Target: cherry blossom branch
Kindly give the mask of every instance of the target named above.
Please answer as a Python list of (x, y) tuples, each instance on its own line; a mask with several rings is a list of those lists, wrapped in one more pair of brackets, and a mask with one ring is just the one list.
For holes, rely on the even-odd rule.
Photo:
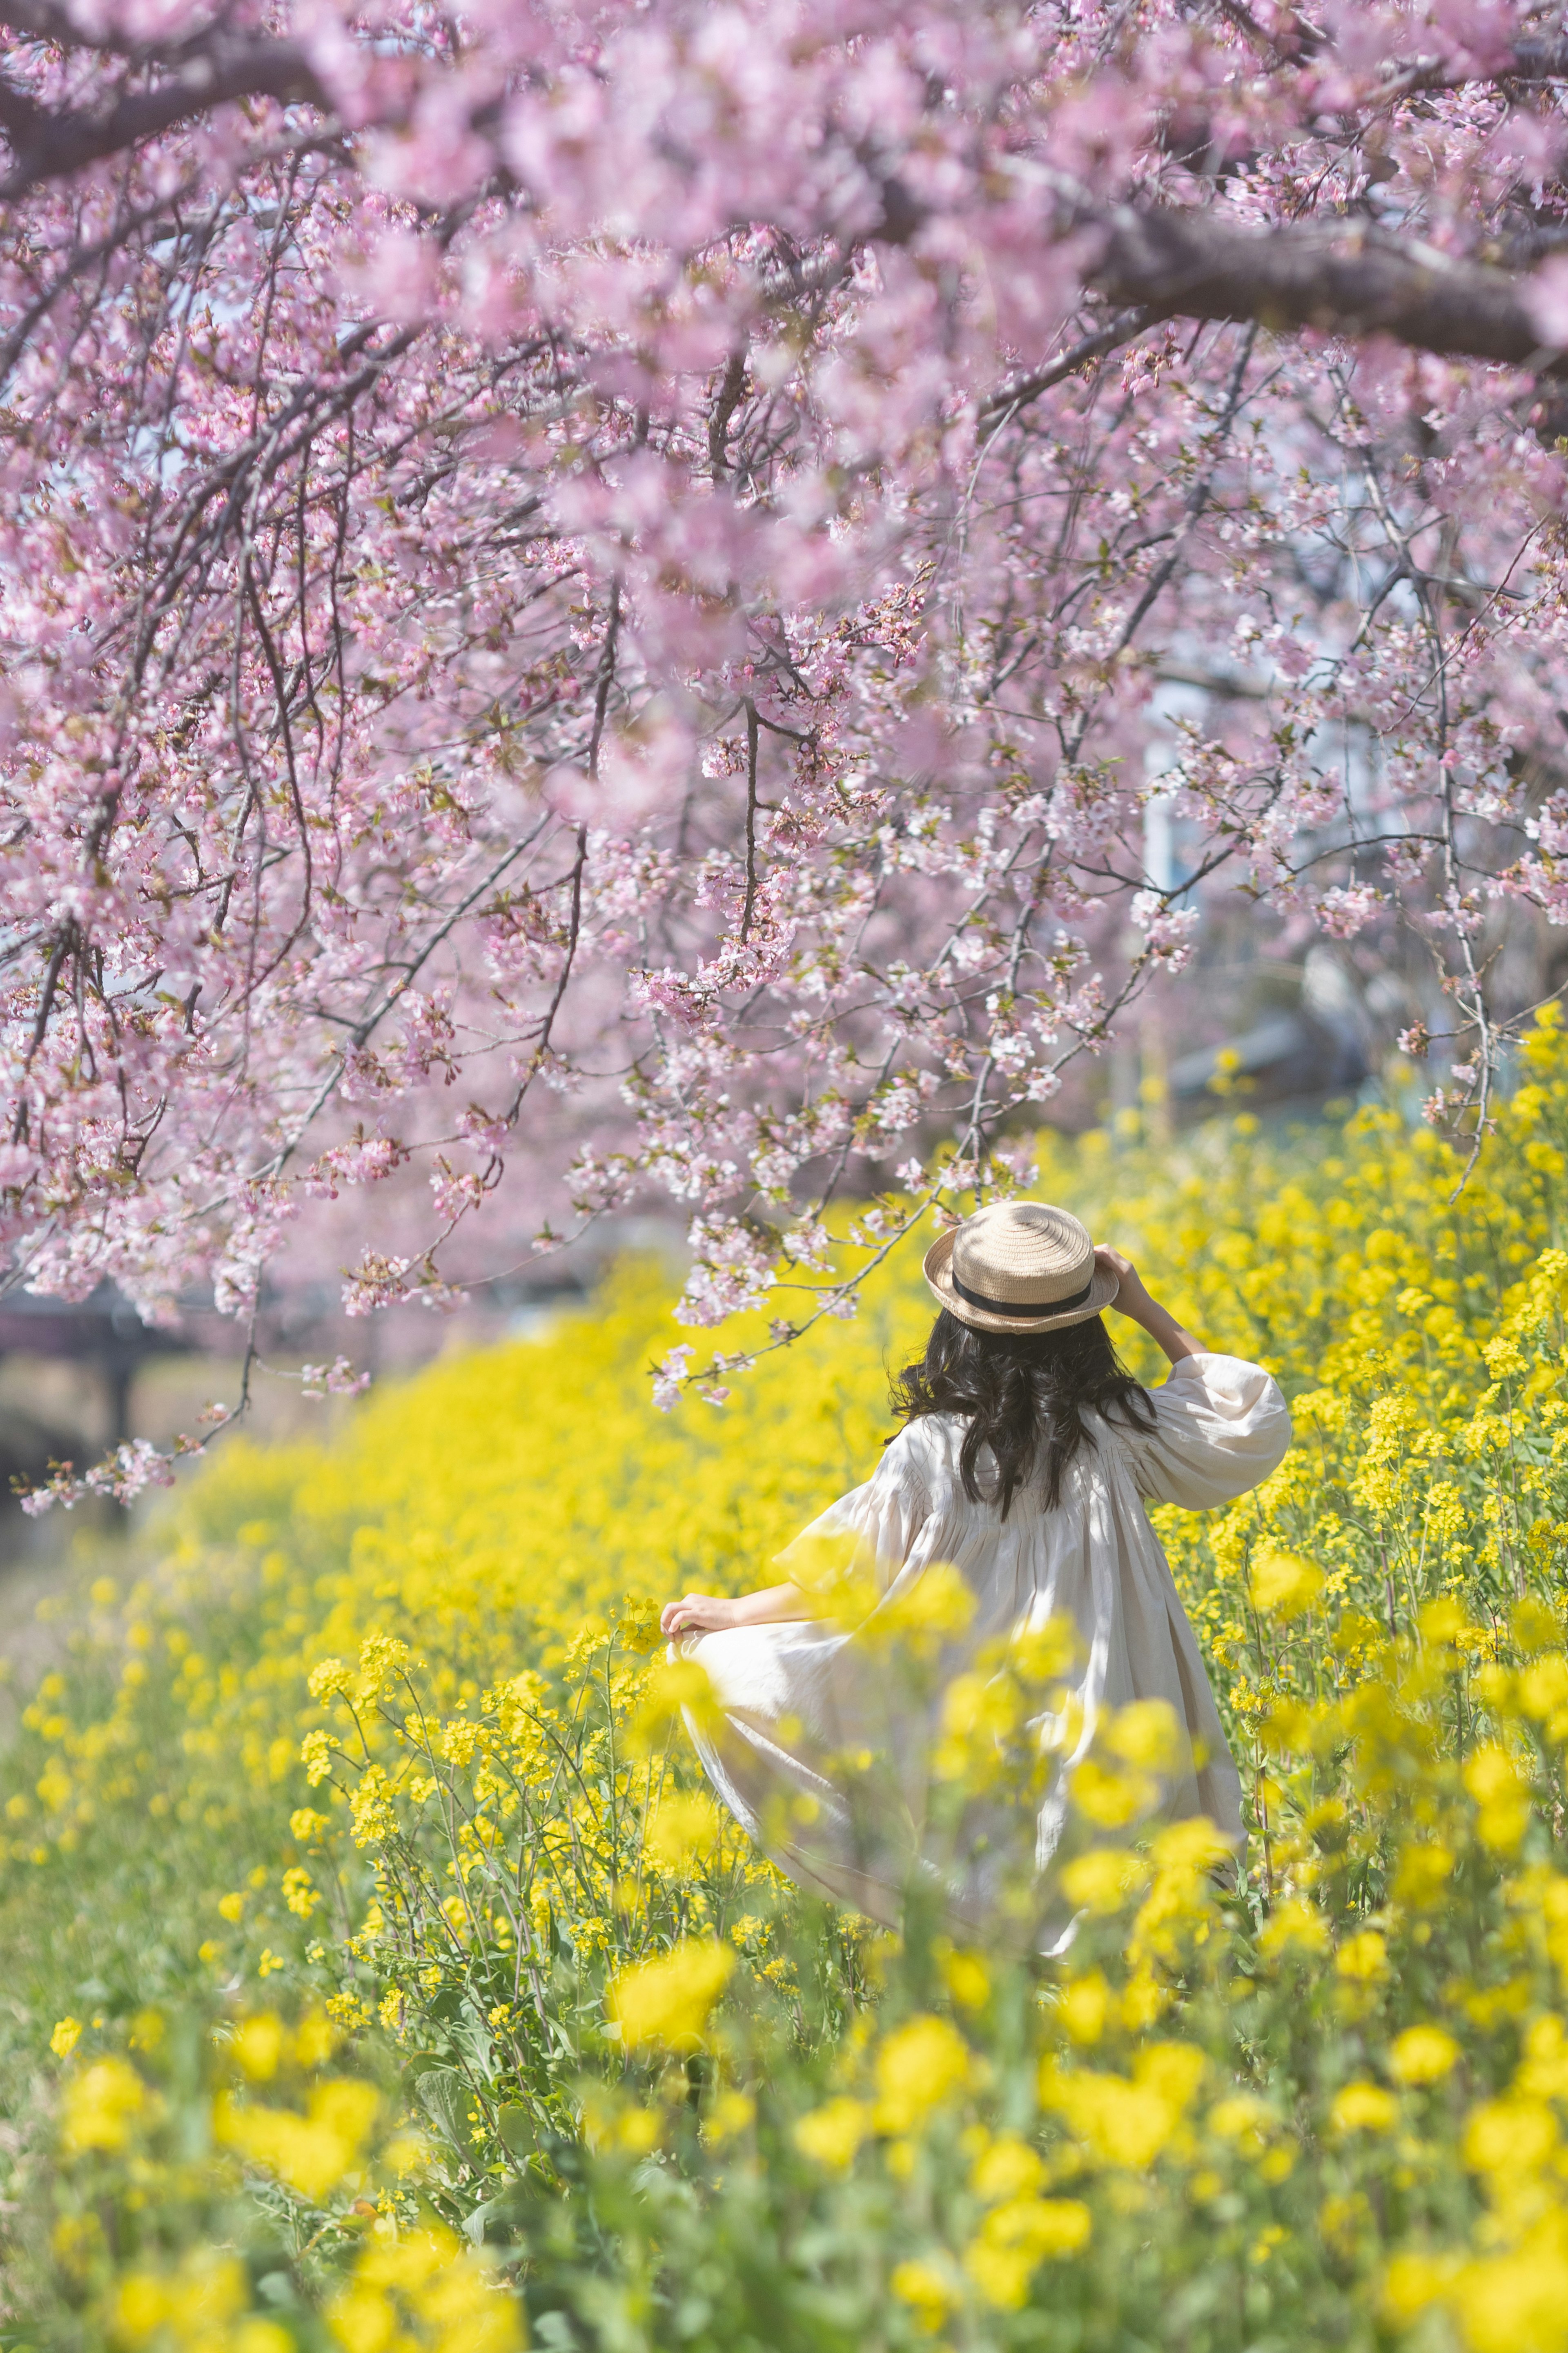
[[(330, 116), (333, 107), (303, 50), (291, 41), (230, 34), (221, 25), (175, 47), (164, 77), (149, 89), (114, 93), (101, 111), (42, 108), (0, 76), (0, 132), (11, 152), (11, 169), (0, 177), (0, 201), (14, 201), (47, 181), (65, 178), (237, 100), (267, 97), (282, 105), (308, 102)], [(0, 25), (69, 49), (98, 47), (66, 9), (23, 0), (5, 0)], [(114, 43), (138, 62), (149, 53), (143, 46)]]
[(1426, 353), (1478, 358), (1524, 367), (1552, 378), (1568, 368), (1534, 320), (1531, 280), (1394, 236), (1368, 220), (1348, 220), (1256, 231), (1237, 227), (1214, 215), (1126, 206), (1102, 220), (1102, 247), (1088, 273), (1090, 283), (1114, 301), (1139, 306), (1150, 319), (1171, 317), (1258, 323), (1277, 333), (1305, 328), (1353, 339), (1379, 333)]
[(1163, 315), (1157, 308), (1142, 305), (1120, 312), (1102, 328), (1081, 338), (1044, 368), (1001, 386), (986, 396), (977, 406), (977, 421), (982, 429), (1003, 420), (1011, 421), (1022, 407), (1081, 369), (1130, 343)]
[[(1314, 27), (1242, 6), (1088, 0), (1064, 20), (962, 0), (847, 39), (826, 0), (757, 0), (736, 57), (715, 17), (694, 112), (688, 0), (649, 0), (628, 28), (566, 8), (450, 26), (407, 1), (330, 29), (281, 0), (264, 39), (300, 45), (315, 93), (263, 48), (261, 88), (237, 95), (252, 16), (168, 0), (151, 40), (144, 11), (1, 2), (12, 169), (43, 172), (0, 208), (7, 500), (0, 512), (0, 1282), (79, 1298), (107, 1276), (162, 1320), (196, 1293), (248, 1317), (261, 1282), (337, 1275), (348, 1229), (347, 1305), (456, 1293), (464, 1262), (526, 1263), (527, 1240), (663, 1202), (692, 1221), (684, 1320), (707, 1324), (832, 1264), (827, 1208), (866, 1180), (931, 1199), (933, 1171), (1006, 1186), (1035, 1121), (1097, 1115), (1097, 1053), (1186, 955), (1295, 957), (1316, 924), (1432, 1034), (1479, 1020), (1479, 1085), (1551, 970), (1550, 926), (1568, 923), (1568, 575), (1558, 440), (1568, 288), (1555, 162), (1566, 121), (1561, 36), (1515, 0)], [(931, 27), (959, 39), (946, 80), (929, 73)]]

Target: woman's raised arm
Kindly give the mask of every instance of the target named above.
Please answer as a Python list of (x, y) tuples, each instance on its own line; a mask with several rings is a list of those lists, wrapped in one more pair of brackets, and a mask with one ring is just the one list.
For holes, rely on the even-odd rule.
[(1097, 1263), (1117, 1272), (1119, 1287), (1113, 1307), (1144, 1328), (1173, 1365), (1192, 1356), (1206, 1354), (1202, 1342), (1177, 1324), (1173, 1316), (1152, 1298), (1129, 1259), (1113, 1248), (1102, 1245), (1095, 1250)]

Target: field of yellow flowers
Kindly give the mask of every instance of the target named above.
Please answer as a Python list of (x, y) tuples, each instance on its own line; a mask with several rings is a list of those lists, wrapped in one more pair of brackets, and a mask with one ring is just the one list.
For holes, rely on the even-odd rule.
[[(1292, 1397), (1298, 1442), (1267, 1486), (1221, 1514), (1159, 1516), (1225, 1707), (1253, 1816), (1245, 1878), (1226, 1888), (1203, 1825), (1140, 1831), (1161, 1727), (1126, 1710), (1073, 1786), (1080, 1829), (1059, 1892), (1082, 1920), (1064, 1961), (1039, 1962), (1002, 1920), (982, 1953), (913, 1909), (900, 1938), (800, 1900), (714, 1810), (691, 1765), (678, 1715), (702, 1694), (656, 1654), (655, 1604), (682, 1589), (756, 1582), (799, 1525), (868, 1472), (889, 1429), (885, 1377), (927, 1325), (914, 1255), (883, 1271), (859, 1321), (827, 1323), (737, 1382), (729, 1406), (651, 1413), (645, 1367), (669, 1343), (665, 1280), (636, 1267), (546, 1338), (450, 1362), (368, 1402), (333, 1446), (230, 1450), (189, 1484), (127, 1576), (91, 1584), (61, 1664), (31, 1694), (0, 1785), (0, 2343), (17, 2353), (511, 2353), (517, 2348), (856, 2353), (862, 2349), (1372, 2348), (1549, 2353), (1568, 2348), (1568, 1875), (1563, 1847), (1568, 1719), (1568, 1037), (1547, 1022), (1468, 1189), (1438, 1140), (1369, 1111), (1338, 1132), (1270, 1144), (1245, 1117), (1161, 1156), (1096, 1137), (1042, 1162), (1040, 1190), (1077, 1203), (1211, 1343), (1266, 1361)], [(954, 1690), (937, 1766), (955, 1805), (1049, 1768), (1015, 1737), (1063, 1661), (1050, 1641)], [(938, 1583), (900, 1671), (927, 1674), (948, 1596)]]

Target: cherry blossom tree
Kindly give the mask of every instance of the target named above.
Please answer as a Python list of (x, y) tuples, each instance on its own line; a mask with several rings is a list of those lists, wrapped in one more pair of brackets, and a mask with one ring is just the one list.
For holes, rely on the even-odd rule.
[[(1402, 1041), (1437, 1059), (1431, 1114), (1480, 1143), (1509, 1028), (1531, 1010), (1497, 984), (1507, 923), (1568, 921), (1568, 41), (1555, 15), (1510, 0), (476, 0), (461, 11), (316, 0), (0, 0), (0, 807), (4, 870), (2, 1280), (77, 1298), (109, 1275), (154, 1320), (202, 1285), (233, 1315), (335, 1200), (350, 1311), (450, 1297), (460, 1276), (628, 1204), (673, 1199), (691, 1221), (690, 1327), (766, 1305), (777, 1343), (854, 1301), (825, 1212), (868, 1163), (890, 1189), (855, 1207), (854, 1238), (876, 1252), (959, 1190), (1011, 1184), (1040, 1108), (1192, 946), (1214, 893), (1246, 893), (1270, 922), (1419, 943), (1445, 1014)], [(662, 1368), (661, 1401), (727, 1373), (694, 1339)], [(1152, 802), (1182, 829), (1181, 872), (1153, 871), (1145, 844)], [(122, 1493), (164, 1469), (146, 1450), (96, 1474)]]

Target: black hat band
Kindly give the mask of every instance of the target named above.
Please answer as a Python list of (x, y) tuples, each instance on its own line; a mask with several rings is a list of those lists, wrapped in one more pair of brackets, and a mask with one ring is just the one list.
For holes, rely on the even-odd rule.
[(954, 1292), (967, 1303), (981, 1311), (1016, 1318), (1048, 1318), (1066, 1313), (1085, 1304), (1089, 1299), (1093, 1286), (1093, 1273), (1080, 1291), (1067, 1297), (1042, 1303), (1011, 1302), (992, 1298), (972, 1290), (962, 1282), (949, 1262), (949, 1273)]

